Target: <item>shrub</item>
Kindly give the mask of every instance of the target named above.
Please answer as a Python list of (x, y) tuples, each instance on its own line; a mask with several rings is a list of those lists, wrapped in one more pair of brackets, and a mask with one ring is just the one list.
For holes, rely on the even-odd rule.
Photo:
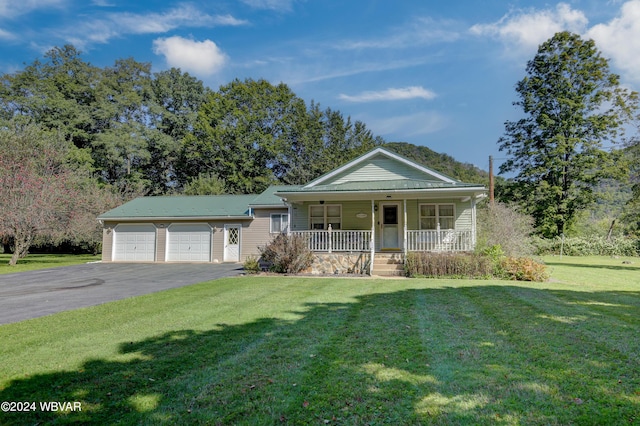
[(531, 236), (533, 232), (533, 219), (529, 216), (520, 213), (513, 207), (497, 202), (492, 207), (489, 203), (484, 207), (478, 209), (478, 241), (477, 248), (481, 251), (491, 247), (499, 245), (507, 256), (528, 256), (534, 254), (534, 246), (532, 245)]
[(491, 259), (486, 256), (477, 254), (416, 252), (412, 252), (407, 254), (405, 262), (405, 272), (407, 276), (419, 276), (433, 278), (439, 277), (458, 278), (486, 278), (491, 276), (493, 267)]
[(262, 259), (272, 265), (270, 270), (280, 273), (299, 273), (309, 268), (313, 261), (313, 254), (308, 248), (306, 240), (301, 236), (294, 235), (278, 234), (270, 243), (263, 247), (259, 247)]
[(533, 259), (524, 257), (506, 257), (501, 260), (502, 278), (523, 281), (545, 282), (549, 277), (545, 265), (538, 262)]
[(260, 264), (258, 258), (254, 256), (248, 256), (245, 261), (243, 265), (244, 270), (248, 273), (251, 274), (255, 274), (260, 272), (261, 268), (260, 269)]
[(614, 238), (609, 240), (600, 236), (591, 236), (589, 237), (569, 237), (564, 239), (564, 243), (561, 237), (556, 237), (551, 239), (535, 238), (534, 242), (537, 254), (541, 255), (558, 254), (562, 253), (571, 256), (636, 256), (640, 255), (640, 241), (632, 238)]

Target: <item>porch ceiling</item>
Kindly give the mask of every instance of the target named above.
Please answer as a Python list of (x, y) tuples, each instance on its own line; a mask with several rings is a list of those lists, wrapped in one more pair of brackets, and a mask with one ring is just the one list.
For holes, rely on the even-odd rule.
[(392, 199), (400, 200), (405, 199), (452, 198), (476, 197), (486, 193), (486, 188), (482, 186), (461, 183), (455, 184), (449, 184), (440, 182), (408, 180), (396, 180), (392, 181), (354, 182), (332, 185), (321, 185), (310, 188), (297, 188), (293, 190), (279, 191), (275, 194), (290, 201), (311, 201), (321, 199), (345, 201), (351, 200)]

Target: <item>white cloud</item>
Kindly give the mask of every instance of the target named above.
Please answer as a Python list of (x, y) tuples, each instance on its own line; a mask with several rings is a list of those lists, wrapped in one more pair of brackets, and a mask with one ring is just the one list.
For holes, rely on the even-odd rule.
[(255, 9), (261, 9), (281, 11), (291, 11), (294, 0), (242, 0), (242, 2)]
[(108, 20), (110, 24), (114, 25), (122, 31), (128, 33), (140, 34), (151, 33), (163, 33), (182, 26), (191, 27), (226, 26), (236, 26), (246, 24), (246, 21), (236, 19), (229, 15), (218, 15), (212, 16), (205, 13), (190, 4), (183, 4), (178, 7), (171, 9), (164, 13), (135, 14), (131, 13), (126, 13), (110, 14)]
[(469, 29), (472, 34), (492, 36), (501, 40), (507, 44), (516, 46), (519, 52), (524, 50), (526, 54), (535, 49), (543, 42), (552, 37), (555, 33), (567, 30), (576, 33), (583, 33), (589, 21), (582, 11), (573, 9), (567, 3), (559, 3), (555, 9), (535, 10), (524, 11), (516, 10), (504, 16), (497, 22), (490, 24), (476, 24)]
[(403, 100), (419, 98), (430, 100), (437, 96), (434, 92), (419, 86), (410, 86), (412, 87), (400, 88), (392, 88), (381, 91), (369, 91), (363, 92), (357, 95), (349, 95), (343, 94), (339, 95), (339, 98), (350, 102), (363, 102), (384, 101)]
[(11, 40), (16, 38), (14, 34), (11, 33), (0, 28), (0, 39), (9, 40)]
[(559, 3), (555, 9), (533, 10), (526, 11), (520, 10), (509, 13), (495, 23), (474, 25), (470, 29), (471, 34), (489, 36), (502, 40), (516, 55), (530, 55), (538, 46), (557, 32), (567, 30), (595, 40), (597, 47), (629, 80), (640, 81), (640, 22), (640, 0), (628, 0), (623, 2), (613, 1), (609, 4), (621, 4), (619, 14), (608, 22), (597, 24), (588, 29), (588, 20), (582, 11), (573, 9), (567, 3)]
[(115, 7), (116, 5), (110, 1), (106, 0), (92, 0), (92, 4), (99, 7)]
[(447, 20), (437, 21), (431, 18), (425, 17), (415, 19), (403, 26), (395, 29), (385, 36), (370, 39), (350, 41), (346, 40), (336, 45), (335, 48), (343, 50), (404, 48), (421, 45), (443, 42), (451, 42), (457, 40), (460, 36), (459, 32), (454, 29), (455, 23)]
[(246, 21), (237, 19), (230, 15), (209, 15), (190, 4), (183, 4), (161, 13), (155, 12), (146, 14), (124, 13), (107, 13), (104, 18), (89, 20), (81, 24), (63, 31), (62, 37), (82, 49), (88, 42), (101, 43), (106, 43), (111, 39), (127, 34), (159, 34), (183, 27), (191, 28), (197, 27), (235, 26), (244, 25)]
[(156, 39), (153, 43), (153, 50), (155, 54), (164, 56), (168, 65), (172, 67), (180, 68), (184, 71), (189, 71), (199, 76), (208, 76), (220, 71), (227, 61), (227, 57), (224, 53), (213, 41), (205, 40), (201, 42), (183, 38), (178, 36)]
[(427, 111), (409, 115), (392, 117), (369, 119), (366, 121), (374, 133), (384, 136), (389, 136), (399, 140), (412, 137), (430, 134), (444, 129), (449, 123), (449, 119), (445, 116), (438, 112), (432, 111)]
[(18, 0), (20, 1), (12, 0), (0, 0), (0, 18), (12, 18), (26, 14), (38, 9), (59, 8), (63, 8), (66, 4), (68, 0)]
[(621, 7), (619, 16), (606, 23), (596, 25), (589, 30), (586, 35), (594, 40), (598, 48), (603, 52), (605, 56), (610, 58), (615, 66), (624, 72), (625, 77), (636, 81), (640, 81), (640, 0), (634, 0), (625, 2)]

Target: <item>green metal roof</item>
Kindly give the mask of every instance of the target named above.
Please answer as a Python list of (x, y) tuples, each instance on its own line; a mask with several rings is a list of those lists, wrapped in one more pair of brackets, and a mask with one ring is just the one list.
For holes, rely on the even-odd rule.
[(97, 218), (104, 220), (129, 218), (133, 219), (138, 218), (217, 218), (249, 216), (249, 205), (256, 195), (217, 195), (215, 196), (153, 196), (137, 198), (107, 212)]
[(353, 191), (388, 191), (431, 189), (470, 188), (482, 186), (480, 185), (458, 182), (454, 183), (450, 183), (439, 181), (402, 179), (398, 180), (362, 181), (352, 181), (339, 184), (323, 185), (317, 185), (309, 188), (299, 187), (291, 188), (278, 191), (280, 193), (301, 193), (330, 192)]
[(265, 206), (284, 207), (286, 206), (283, 200), (279, 197), (274, 194), (277, 192), (285, 192), (297, 190), (300, 186), (286, 185), (273, 185), (268, 188), (260, 194), (255, 197), (249, 204), (249, 206)]

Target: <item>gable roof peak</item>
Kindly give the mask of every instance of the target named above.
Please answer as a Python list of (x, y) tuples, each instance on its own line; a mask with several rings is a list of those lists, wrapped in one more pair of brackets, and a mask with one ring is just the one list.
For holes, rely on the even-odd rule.
[(399, 162), (413, 169), (431, 176), (438, 180), (451, 184), (459, 183), (459, 181), (421, 165), (398, 154), (384, 147), (377, 147), (372, 150), (358, 157), (314, 180), (304, 186), (304, 188), (311, 188), (324, 183), (343, 172), (378, 155), (381, 155)]

